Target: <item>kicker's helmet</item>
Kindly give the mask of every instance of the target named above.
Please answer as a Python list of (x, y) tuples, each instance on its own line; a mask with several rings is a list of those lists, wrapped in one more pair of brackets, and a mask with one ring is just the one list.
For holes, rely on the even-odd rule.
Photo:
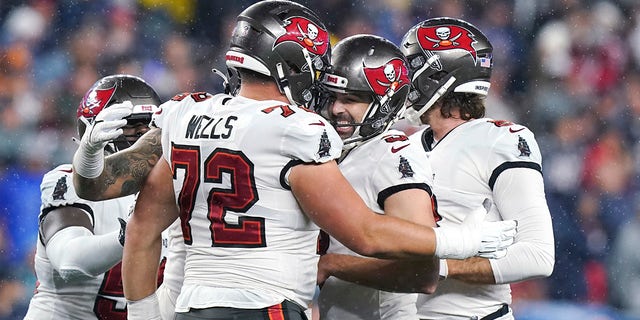
[(321, 74), (329, 67), (331, 50), (327, 29), (315, 13), (303, 6), (294, 2), (281, 0), (261, 1), (247, 8), (238, 16), (237, 21), (230, 43), (230, 48), (226, 55), (226, 66), (232, 70), (236, 68), (244, 68), (273, 78), (277, 84), (280, 91), (285, 94), (292, 104), (307, 104), (315, 98), (315, 85)]
[(472, 93), (487, 96), (490, 85), (490, 79), (492, 67), (492, 46), (487, 37), (474, 25), (459, 19), (445, 17), (426, 20), (414, 26), (405, 34), (400, 47), (407, 58), (412, 74), (412, 86), (407, 101), (406, 119), (417, 125), (421, 124), (420, 117), (426, 111), (441, 97), (451, 92)]
[[(387, 130), (398, 118), (404, 109), (404, 104), (410, 88), (409, 70), (404, 56), (398, 47), (386, 39), (372, 35), (356, 35), (344, 39), (337, 43), (332, 54), (332, 66), (330, 71), (323, 76), (322, 83), (324, 87), (330, 91), (358, 95), (367, 95), (371, 97), (371, 102), (360, 122), (351, 124), (333, 124), (337, 126), (355, 126), (356, 129), (351, 137), (344, 140), (345, 147), (349, 147), (353, 143), (366, 140)], [(330, 99), (323, 107), (324, 111), (329, 107)]]
[[(100, 112), (114, 104), (130, 101), (134, 106), (132, 114), (126, 118), (129, 125), (143, 124), (148, 126), (154, 113), (158, 111), (161, 101), (154, 89), (150, 86), (141, 78), (129, 75), (111, 75), (99, 79), (85, 94), (77, 109), (77, 124), (78, 134), (82, 137), (88, 125), (92, 123)], [(128, 148), (131, 145), (140, 137), (138, 135), (132, 136), (121, 135), (108, 144), (105, 150), (111, 153)]]

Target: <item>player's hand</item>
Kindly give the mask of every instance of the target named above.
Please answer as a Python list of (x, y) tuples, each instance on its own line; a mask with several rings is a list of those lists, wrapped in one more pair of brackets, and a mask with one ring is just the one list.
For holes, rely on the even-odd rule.
[(479, 228), (481, 235), (481, 240), (480, 247), (478, 251), (478, 256), (481, 257), (491, 259), (498, 259), (506, 256), (508, 247), (514, 243), (514, 238), (517, 232), (517, 221), (513, 220), (509, 220), (505, 221), (493, 221), (495, 222), (482, 221)]
[(123, 134), (123, 127), (127, 124), (127, 120), (125, 118), (132, 114), (133, 105), (129, 100), (121, 103), (112, 105), (102, 110), (96, 117), (93, 123), (88, 126), (80, 142), (87, 151), (88, 152), (93, 152), (102, 151), (107, 144), (108, 143)]
[(321, 288), (326, 280), (331, 276), (330, 272), (327, 268), (328, 264), (328, 260), (330, 260), (332, 254), (325, 254), (320, 256), (318, 263), (317, 280), (317, 285)]
[(112, 105), (100, 112), (91, 124), (83, 117), (79, 119), (85, 121), (87, 127), (80, 141), (80, 144), (74, 155), (73, 164), (74, 172), (80, 176), (89, 179), (97, 178), (102, 172), (104, 168), (104, 147), (111, 141), (123, 134), (123, 127), (127, 122), (126, 117), (131, 115), (133, 107), (131, 101), (127, 101), (122, 103)]
[(484, 220), (491, 205), (489, 200), (485, 199), (482, 206), (469, 213), (461, 224), (457, 226), (442, 226), (434, 229), (436, 236), (436, 254), (439, 258), (454, 259), (463, 259), (477, 255), (487, 258), (498, 258), (503, 257), (506, 253), (506, 248), (513, 243), (516, 232), (516, 228), (517, 224), (515, 220), (488, 222)]

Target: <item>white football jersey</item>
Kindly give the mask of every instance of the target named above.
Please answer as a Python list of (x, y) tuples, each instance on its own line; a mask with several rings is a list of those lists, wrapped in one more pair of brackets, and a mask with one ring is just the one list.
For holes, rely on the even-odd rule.
[[(463, 123), (451, 131), (434, 146), (431, 128), (426, 128), (413, 134), (410, 139), (423, 146), (433, 171), (433, 182), (432, 189), (437, 199), (437, 211), (443, 218), (437, 225), (458, 224), (463, 221), (467, 213), (481, 205), (485, 197), (493, 201), (492, 190), (497, 177), (503, 172), (511, 168), (528, 168), (541, 172), (541, 154), (533, 133), (524, 126), (516, 125), (509, 122), (483, 118)], [(503, 303), (511, 304), (510, 286), (506, 284), (500, 285), (471, 285), (452, 279), (439, 282), (438, 289), (432, 295), (420, 295), (418, 302), (419, 316), (425, 319), (469, 319), (474, 316), (483, 316), (498, 310)], [(494, 204), (488, 214), (486, 221), (504, 220)]]
[[(368, 206), (376, 213), (383, 214), (384, 201), (390, 196), (399, 191), (416, 188), (423, 189), (430, 193), (431, 170), (429, 165), (425, 165), (424, 156), (419, 144), (411, 143), (402, 131), (390, 130), (384, 134), (376, 137), (351, 150), (339, 165), (342, 172), (353, 187)], [(418, 294), (403, 294), (386, 292), (344, 281), (330, 276), (323, 285), (318, 300), (321, 319), (350, 320), (363, 320), (386, 319), (392, 320), (417, 319), (416, 300)], [(331, 236), (327, 252), (359, 256)]]
[(190, 307), (199, 308), (215, 307), (262, 308), (277, 304), (287, 298), (307, 308), (314, 294), (318, 259), (316, 248), (319, 229), (301, 210), (288, 185), (288, 170), (299, 163), (321, 163), (331, 161), (339, 157), (343, 144), (334, 129), (320, 116), (305, 109), (275, 101), (257, 101), (241, 97), (195, 93), (180, 95), (167, 102), (161, 119), (163, 154), (174, 172), (174, 187), (177, 201), (181, 209), (181, 227), (187, 250), (184, 282), (175, 311), (186, 312)]
[[(42, 242), (38, 239), (34, 265), (37, 278), (37, 288), (30, 302), (29, 309), (24, 319), (77, 319), (81, 320), (92, 319), (126, 319), (126, 303), (124, 298), (121, 275), (121, 264), (119, 263), (105, 273), (93, 278), (70, 282), (63, 280), (57, 271), (52, 266), (47, 256), (46, 249)], [(94, 202), (82, 199), (77, 196), (72, 181), (72, 166), (68, 164), (58, 167), (44, 175), (41, 185), (41, 206), (40, 219), (50, 211), (62, 206), (73, 206), (84, 210), (91, 219), (95, 235), (101, 235), (121, 229), (117, 217), (126, 219), (135, 202), (135, 195), (110, 200)]]
[[(158, 289), (157, 294), (160, 304), (162, 319), (172, 319), (175, 312), (175, 304), (183, 283), (184, 277), (184, 267), (186, 256), (186, 249), (182, 235), (180, 222), (178, 219), (162, 232), (163, 249), (166, 260), (163, 277), (163, 283)], [(169, 113), (165, 110), (175, 104), (170, 102), (161, 105), (158, 112), (153, 114), (150, 126), (162, 128), (164, 116)]]

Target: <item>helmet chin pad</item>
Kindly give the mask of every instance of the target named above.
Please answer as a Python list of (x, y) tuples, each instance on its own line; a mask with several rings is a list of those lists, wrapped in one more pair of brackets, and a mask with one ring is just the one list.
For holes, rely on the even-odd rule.
[(404, 119), (408, 121), (409, 124), (415, 126), (419, 126), (423, 124), (421, 120), (421, 115), (429, 109), (426, 107), (424, 107), (419, 111), (414, 108), (407, 108), (404, 113)]
[[(445, 94), (450, 91), (451, 85), (455, 82), (456, 78), (452, 76), (442, 85), (437, 90), (431, 97), (423, 96), (421, 98), (418, 92), (418, 103), (414, 103), (411, 108), (407, 108), (404, 115), (407, 120), (413, 125), (417, 126), (422, 125), (421, 116), (426, 112)], [(423, 103), (419, 102), (425, 100), (425, 98), (429, 98), (429, 100)]]

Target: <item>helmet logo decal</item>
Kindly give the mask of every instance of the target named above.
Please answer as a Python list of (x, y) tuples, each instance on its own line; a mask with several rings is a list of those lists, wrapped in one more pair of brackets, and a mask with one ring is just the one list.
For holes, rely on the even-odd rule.
[(286, 33), (277, 38), (274, 43), (274, 47), (286, 41), (293, 41), (299, 44), (305, 48), (311, 53), (318, 55), (324, 55), (327, 51), (329, 44), (329, 39), (328, 32), (320, 27), (319, 27), (307, 19), (302, 17), (291, 17), (285, 20), (285, 27)]
[(461, 49), (467, 51), (472, 57), (475, 65), (477, 54), (473, 44), (477, 42), (474, 37), (473, 33), (466, 29), (455, 25), (447, 25), (445, 26), (427, 26), (429, 27), (420, 26), (417, 30), (417, 38), (422, 49), (426, 51), (443, 51), (455, 49)]
[(106, 105), (112, 97), (115, 91), (115, 84), (112, 88), (102, 89), (93, 88), (87, 92), (82, 100), (78, 110), (78, 116), (91, 117), (96, 116)]
[(368, 83), (374, 93), (380, 96), (391, 94), (406, 85), (409, 85), (408, 69), (402, 59), (394, 58), (378, 68), (368, 68), (364, 65), (363, 70)]

